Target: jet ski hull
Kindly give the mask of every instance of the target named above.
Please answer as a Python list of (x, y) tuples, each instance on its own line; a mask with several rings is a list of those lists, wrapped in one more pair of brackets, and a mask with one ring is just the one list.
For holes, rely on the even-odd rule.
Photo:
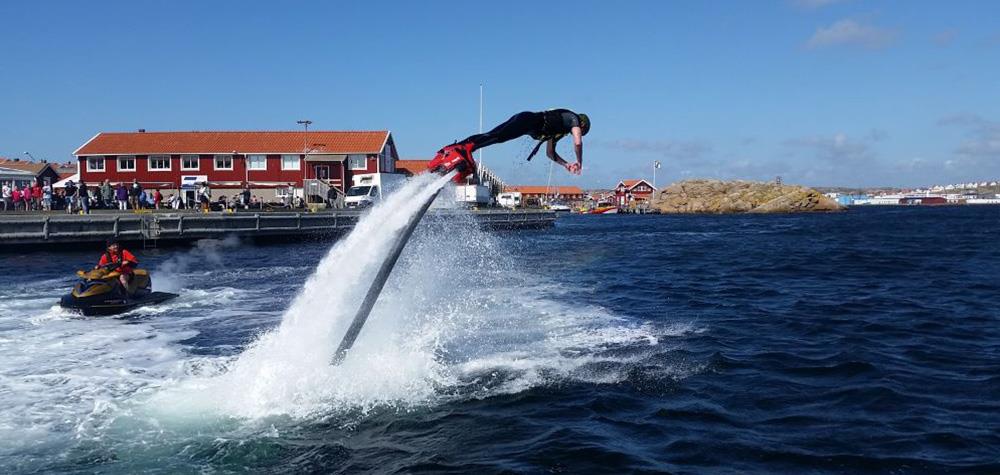
[(177, 293), (155, 292), (151, 290), (151, 280), (146, 270), (140, 269), (135, 269), (126, 289), (122, 287), (118, 280), (120, 275), (116, 272), (110, 272), (105, 269), (96, 269), (91, 271), (77, 271), (80, 280), (69, 294), (63, 297), (59, 302), (62, 307), (78, 311), (85, 315), (112, 315), (122, 313), (141, 306), (156, 304), (177, 297)]
[(81, 312), (84, 316), (103, 316), (120, 314), (142, 306), (153, 305), (178, 297), (178, 294), (163, 292), (152, 292), (142, 295), (138, 295), (125, 299), (115, 296), (102, 295), (89, 298), (77, 298), (72, 295), (63, 296), (60, 302), (61, 307)]

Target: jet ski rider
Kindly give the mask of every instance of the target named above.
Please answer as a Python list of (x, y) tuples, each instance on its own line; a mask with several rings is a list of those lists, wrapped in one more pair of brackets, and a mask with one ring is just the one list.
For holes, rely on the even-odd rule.
[(127, 294), (128, 284), (132, 277), (134, 267), (138, 264), (138, 260), (132, 253), (127, 250), (121, 249), (120, 245), (116, 239), (112, 238), (107, 241), (106, 246), (106, 252), (102, 255), (100, 260), (95, 269), (102, 268), (106, 268), (112, 271), (119, 272), (119, 280), (123, 288)]

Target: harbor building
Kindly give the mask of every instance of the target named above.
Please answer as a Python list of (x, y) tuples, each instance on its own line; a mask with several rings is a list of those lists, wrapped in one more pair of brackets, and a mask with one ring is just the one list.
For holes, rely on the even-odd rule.
[(648, 203), (652, 197), (656, 188), (644, 179), (627, 179), (619, 182), (615, 189), (615, 204), (619, 207), (626, 207), (639, 205), (641, 203)]
[(573, 206), (578, 205), (585, 199), (586, 195), (580, 187), (574, 186), (513, 185), (504, 187), (504, 193), (520, 193), (522, 203), (526, 206), (538, 206), (555, 201), (559, 201)]
[(0, 181), (11, 183), (21, 187), (34, 184), (36, 182), (43, 184), (52, 185), (60, 179), (60, 173), (53, 164), (46, 162), (25, 161), (18, 159), (10, 159), (0, 158)]
[(343, 195), (352, 185), (352, 177), (359, 174), (395, 173), (398, 153), (390, 131), (223, 131), (149, 132), (141, 129), (135, 132), (100, 132), (74, 152), (78, 162), (80, 179), (93, 185), (108, 179), (113, 183), (138, 181), (144, 188), (178, 191), (185, 199), (193, 199), (196, 184), (207, 183), (212, 189), (231, 189), (233, 193), (247, 185), (255, 195), (268, 202), (292, 196), (323, 200), (332, 191)]

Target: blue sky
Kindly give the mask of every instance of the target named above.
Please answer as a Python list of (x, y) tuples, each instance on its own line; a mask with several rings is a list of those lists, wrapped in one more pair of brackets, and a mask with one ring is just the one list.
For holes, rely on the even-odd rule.
[[(770, 179), (814, 185), (920, 185), (1000, 178), (1000, 2), (969, 1), (807, 0), (733, 1), (568, 2), (273, 2), (201, 1), (53, 2), (12, 1), (0, 3), (0, 156), (17, 157), (25, 152), (59, 162), (99, 130), (292, 130), (297, 119), (312, 119), (314, 129), (390, 129), (404, 158), (428, 158), (439, 147), (477, 131), (479, 83), (486, 83), (486, 128), (521, 110), (567, 107), (590, 115), (594, 126), (586, 141), (584, 176), (574, 177), (555, 169), (553, 183), (608, 188), (622, 178), (650, 178), (652, 160), (661, 160), (658, 184), (692, 177)], [(522, 139), (486, 149), (485, 162), (513, 184), (545, 184), (549, 169), (546, 160), (523, 161), (533, 144)], [(570, 147), (562, 143), (561, 154), (571, 156)]]

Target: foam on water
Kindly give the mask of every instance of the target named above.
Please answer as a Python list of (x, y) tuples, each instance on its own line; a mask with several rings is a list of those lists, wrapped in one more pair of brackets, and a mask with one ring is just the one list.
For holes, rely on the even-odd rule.
[(219, 362), (219, 375), (187, 380), (155, 397), (153, 406), (166, 411), (209, 413), (255, 419), (279, 414), (300, 418), (324, 417), (344, 409), (365, 411), (378, 406), (408, 407), (456, 396), (454, 388), (472, 385), (486, 373), (493, 373), (493, 392), (512, 392), (543, 383), (550, 377), (570, 375), (578, 368), (601, 358), (600, 349), (627, 344), (656, 344), (652, 329), (634, 326), (599, 309), (558, 303), (545, 295), (558, 294), (560, 290), (517, 267), (496, 238), (480, 231), (473, 220), (445, 225), (424, 225), (407, 247), (349, 357), (339, 366), (330, 365), (334, 350), (397, 235), (425, 200), (447, 180), (423, 175), (414, 180), (372, 210), (347, 237), (330, 249), (283, 317), (280, 327), (263, 335), (235, 360)]

